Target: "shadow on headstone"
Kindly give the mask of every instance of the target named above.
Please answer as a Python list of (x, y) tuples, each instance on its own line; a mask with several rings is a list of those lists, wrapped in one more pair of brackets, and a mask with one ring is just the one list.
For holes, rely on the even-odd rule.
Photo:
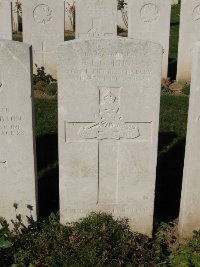
[[(179, 214), (180, 203), (182, 183), (182, 178), (184, 162), (185, 144), (185, 138), (183, 138), (174, 145), (168, 152), (164, 153), (158, 158), (157, 169), (156, 190), (155, 194), (154, 217), (163, 221), (168, 222), (173, 220), (177, 218)], [(162, 133), (159, 138), (159, 143), (164, 141), (161, 139), (169, 138), (165, 132), (165, 138)]]
[(39, 179), (38, 180), (38, 199), (39, 217), (45, 218), (49, 216), (51, 212), (58, 212), (59, 208), (59, 181), (58, 158), (58, 138), (57, 134), (48, 134), (41, 137), (37, 138), (36, 144), (37, 156), (37, 166)]
[(172, 78), (170, 79), (172, 80), (176, 80), (177, 66), (177, 60), (170, 58), (169, 57), (168, 72), (168, 77)]

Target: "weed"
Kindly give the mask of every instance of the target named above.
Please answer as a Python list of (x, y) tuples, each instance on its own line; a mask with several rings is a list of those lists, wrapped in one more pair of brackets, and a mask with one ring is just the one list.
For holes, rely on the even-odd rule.
[(190, 84), (186, 84), (184, 87), (183, 86), (182, 93), (189, 96), (190, 94)]
[(37, 64), (35, 64), (36, 68), (36, 70), (37, 74), (33, 74), (33, 82), (35, 86), (39, 81), (42, 81), (48, 84), (52, 83), (50, 82), (54, 82), (56, 81), (51, 75), (46, 73), (45, 70), (46, 69), (42, 66), (43, 67), (38, 67)]
[(48, 84), (46, 88), (46, 93), (49, 95), (53, 95), (51, 96), (57, 95), (57, 91), (58, 87), (57, 89), (57, 83), (50, 83), (52, 84)]
[(164, 250), (162, 248), (162, 241), (156, 242), (143, 235), (131, 232), (126, 219), (122, 219), (114, 220), (111, 215), (103, 213), (92, 213), (87, 217), (75, 223), (64, 225), (59, 224), (59, 217), (52, 213), (47, 220), (35, 222), (31, 219), (28, 226), (22, 225), (21, 216), (17, 216), (15, 221), (13, 221), (14, 227), (7, 235), (5, 240), (9, 240), (13, 244), (5, 250), (0, 248), (0, 255), (5, 264), (17, 264), (14, 266), (43, 266), (60, 267), (64, 266), (77, 267), (124, 267), (131, 266), (146, 267), (144, 266), (153, 267), (160, 266), (160, 262), (165, 262)]

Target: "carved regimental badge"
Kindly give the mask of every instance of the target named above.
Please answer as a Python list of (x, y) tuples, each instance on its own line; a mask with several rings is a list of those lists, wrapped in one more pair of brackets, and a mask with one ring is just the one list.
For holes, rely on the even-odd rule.
[(158, 6), (154, 4), (150, 3), (145, 5), (141, 8), (140, 14), (141, 18), (144, 22), (149, 23), (156, 22), (160, 16), (160, 11)]
[(139, 129), (132, 125), (124, 122), (122, 117), (120, 114), (120, 105), (117, 101), (116, 97), (109, 89), (108, 92), (103, 96), (103, 100), (99, 107), (99, 114), (96, 116), (97, 120), (96, 122), (80, 128), (79, 132), (78, 133), (79, 136), (85, 139), (96, 139), (100, 140), (107, 139), (113, 139), (118, 140), (122, 138), (127, 139), (134, 139), (140, 136)]
[(34, 10), (33, 13), (34, 20), (38, 23), (43, 24), (47, 24), (51, 22), (53, 17), (52, 12), (53, 14), (53, 12), (49, 6), (45, 4), (39, 4), (41, 5), (37, 5)]
[(0, 161), (0, 168), (6, 168), (7, 166), (7, 161)]

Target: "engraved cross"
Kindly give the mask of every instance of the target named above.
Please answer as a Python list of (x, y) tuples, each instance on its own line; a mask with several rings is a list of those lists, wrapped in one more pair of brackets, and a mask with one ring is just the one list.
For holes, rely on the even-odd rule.
[(66, 123), (66, 143), (69, 138), (70, 127), (74, 128), (73, 132), (77, 132), (77, 137), (83, 139), (94, 142), (96, 139), (98, 146), (98, 175), (97, 204), (107, 203), (112, 204), (116, 204), (118, 201), (118, 181), (119, 175), (118, 171), (119, 167), (119, 147), (122, 140), (126, 141), (135, 139), (140, 137), (140, 131), (135, 122), (125, 122), (122, 117), (120, 113), (120, 92), (121, 88), (101, 87), (103, 88), (99, 88), (99, 112), (96, 116), (96, 122), (86, 122), (82, 123), (76, 122), (70, 122)]
[(92, 21), (92, 25), (90, 29), (89, 29), (87, 33), (80, 33), (78, 34), (79, 38), (95, 38), (104, 37), (108, 35), (108, 36), (113, 34), (111, 33), (105, 33), (102, 29), (102, 18), (93, 18)]

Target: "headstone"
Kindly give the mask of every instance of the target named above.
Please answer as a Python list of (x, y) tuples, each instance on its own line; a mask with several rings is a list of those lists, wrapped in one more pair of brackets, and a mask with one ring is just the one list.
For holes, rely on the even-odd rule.
[(119, 10), (118, 11), (118, 26), (122, 29), (126, 31), (128, 30), (128, 26), (127, 28), (128, 22), (128, 0), (124, 0), (124, 8), (123, 8)]
[(12, 18), (13, 32), (18, 32), (18, 13), (17, 6), (16, 4), (17, 0), (12, 0)]
[(23, 41), (26, 43), (32, 44), (33, 48), (33, 63), (38, 65), (39, 67), (43, 66), (48, 74), (50, 74), (56, 77), (56, 57), (55, 53), (57, 44), (64, 41), (64, 12), (65, 14), (64, 5), (64, 0), (59, 0), (23, 0), (22, 5), (23, 29)]
[(75, 8), (74, 0), (73, 1), (71, 0), (65, 0), (65, 31), (74, 31), (75, 18), (74, 14)]
[(178, 0), (171, 0), (172, 5), (174, 5), (178, 4)]
[(177, 77), (177, 81), (180, 82), (186, 82), (190, 81), (191, 77), (192, 55), (193, 48), (195, 43), (196, 42), (200, 40), (200, 0), (182, 0), (181, 3), (180, 24), (179, 37), (178, 56)]
[(0, 0), (0, 39), (12, 40), (12, 8), (11, 1), (7, 0)]
[(102, 211), (111, 213), (116, 217), (128, 217), (132, 229), (150, 235), (152, 230), (157, 153), (161, 75), (161, 67), (162, 49), (160, 45), (145, 41), (123, 38), (103, 38), (101, 39), (79, 40), (65, 43), (59, 47), (58, 56), (59, 104), (59, 153), (60, 175), (60, 208), (61, 222), (74, 221), (86, 215), (92, 211)]
[(179, 229), (181, 237), (188, 237), (192, 236), (192, 231), (200, 229), (200, 178), (199, 180), (200, 168), (199, 160), (200, 158), (200, 108), (199, 104), (200, 98), (200, 86), (199, 88), (200, 80), (200, 42), (198, 42), (195, 47), (194, 52), (194, 61), (192, 75), (192, 80), (190, 94), (190, 102), (189, 107), (188, 122), (186, 144), (185, 160), (184, 165), (183, 180), (181, 201), (179, 221)]
[(143, 39), (158, 43), (162, 45), (164, 51), (163, 57), (162, 74), (162, 78), (167, 78), (168, 70), (168, 62), (169, 46), (170, 24), (171, 4), (171, 0), (139, 0), (141, 1), (135, 0), (130, 0), (128, 7), (128, 18), (129, 22), (128, 25), (128, 36), (132, 38)]
[(117, 1), (115, 0), (76, 0), (75, 4), (76, 16), (76, 37), (81, 39), (85, 38), (89, 38), (110, 37), (117, 36)]
[(16, 214), (14, 206), (17, 207), (17, 214), (21, 214), (24, 221), (26, 221), (26, 216), (32, 216), (35, 220), (37, 211), (36, 204), (36, 173), (34, 161), (34, 147), (33, 124), (32, 120), (33, 116), (32, 107), (32, 87), (31, 83), (32, 77), (30, 56), (31, 52), (30, 46), (18, 42), (6, 41), (1, 40), (0, 43), (0, 215), (10, 221), (10, 219), (15, 219)]

